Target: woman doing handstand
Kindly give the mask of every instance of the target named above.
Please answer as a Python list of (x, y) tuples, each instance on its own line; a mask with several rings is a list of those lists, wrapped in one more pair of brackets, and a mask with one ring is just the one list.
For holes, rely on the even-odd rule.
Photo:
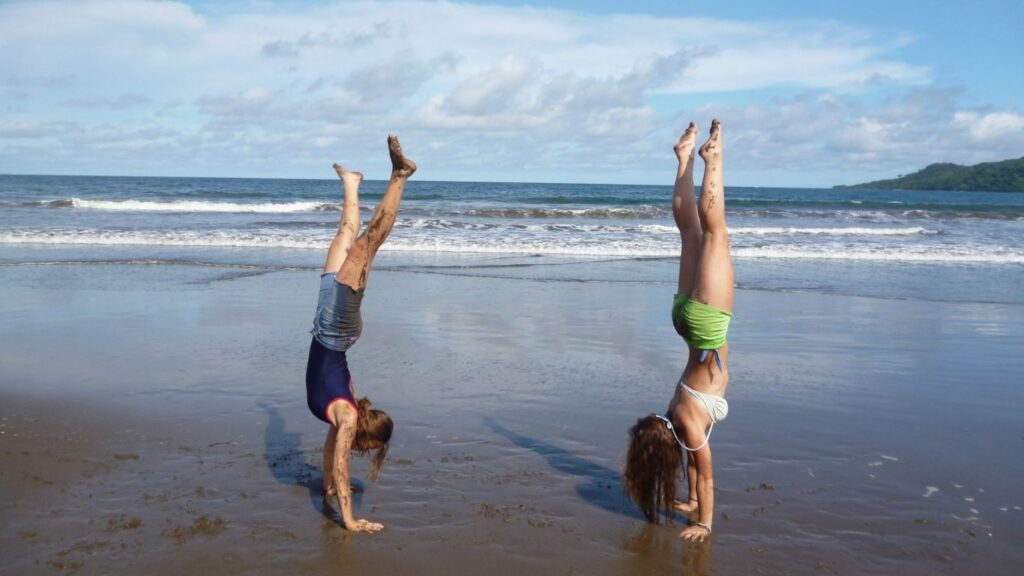
[[(709, 140), (699, 149), (705, 168), (699, 202), (694, 198), (693, 171), (696, 125), (691, 123), (674, 148), (679, 163), (673, 193), (673, 214), (682, 239), (678, 288), (672, 310), (673, 325), (688, 345), (688, 360), (665, 415), (653, 414), (639, 419), (631, 429), (624, 476), (626, 490), (651, 522), (658, 522), (660, 516), (670, 517), (673, 510), (688, 514), (697, 513), (697, 520), (679, 534), (686, 540), (702, 541), (711, 534), (714, 502), (712, 459), (709, 441), (713, 426), (727, 416), (728, 404), (723, 397), (729, 382), (727, 333), (734, 299), (734, 276), (725, 217), (721, 128), (718, 121), (713, 119)], [(680, 469), (685, 462), (687, 469), (688, 493), (686, 502), (675, 499)]]
[(373, 258), (393, 227), (407, 179), (416, 171), (416, 164), (405, 157), (397, 137), (388, 135), (388, 144), (392, 165), (392, 174), (385, 193), (364, 232), (357, 237), (360, 225), (358, 189), (362, 179), (362, 173), (348, 171), (340, 164), (333, 165), (343, 184), (344, 200), (341, 221), (329, 249), (321, 280), (306, 373), (307, 403), (312, 414), (330, 425), (325, 441), (323, 478), (325, 505), (330, 506), (332, 497), (338, 496), (343, 521), (348, 531), (375, 532), (384, 528), (382, 524), (354, 518), (352, 511), (352, 492), (348, 465), (351, 450), (363, 454), (376, 449), (369, 477), (376, 481), (388, 449), (393, 427), (392, 419), (383, 411), (372, 409), (367, 398), (356, 401), (345, 353), (356, 341), (362, 330), (360, 307)]

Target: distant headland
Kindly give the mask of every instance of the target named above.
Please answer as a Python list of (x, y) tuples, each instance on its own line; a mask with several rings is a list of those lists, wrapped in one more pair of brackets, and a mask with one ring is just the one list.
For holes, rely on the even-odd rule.
[(951, 163), (934, 163), (917, 172), (893, 179), (876, 181), (852, 185), (837, 185), (832, 188), (899, 190), (987, 191), (1004, 192), (1024, 192), (1024, 158), (996, 162), (982, 163), (972, 166), (963, 166)]

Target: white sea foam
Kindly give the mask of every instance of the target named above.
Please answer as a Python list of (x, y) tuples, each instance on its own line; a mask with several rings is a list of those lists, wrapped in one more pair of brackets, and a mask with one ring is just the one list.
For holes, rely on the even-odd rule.
[(479, 208), (466, 209), (458, 213), (472, 217), (495, 218), (580, 218), (603, 219), (617, 218), (622, 219), (647, 219), (663, 217), (670, 214), (670, 209), (663, 205), (638, 205), (626, 207), (590, 207), (584, 208), (537, 206), (514, 207), (510, 206)]
[(90, 245), (109, 246), (165, 246), (188, 247), (256, 247), (279, 248), (325, 248), (329, 242), (329, 238), (313, 238), (294, 236), (275, 236), (239, 233), (213, 232), (206, 233), (192, 232), (128, 232), (100, 231), (60, 231), (56, 232), (33, 233), (17, 232), (0, 233), (0, 244)]
[[(930, 234), (937, 234), (938, 231), (915, 226), (913, 227), (728, 227), (730, 234), (737, 236), (747, 235), (754, 236), (772, 236), (776, 235), (787, 236), (805, 235), (822, 236), (904, 236)], [(651, 224), (653, 225), (642, 225), (635, 227), (639, 232), (655, 234), (679, 234), (678, 230), (675, 226)]]
[(415, 252), (462, 253), (479, 253), (496, 254), (580, 256), (643, 257), (664, 257), (678, 254), (678, 247), (674, 250), (666, 250), (659, 247), (628, 242), (609, 242), (602, 244), (571, 243), (552, 241), (503, 242), (497, 241), (490, 243), (454, 243), (441, 239), (408, 239), (396, 238), (389, 240), (384, 249)]
[[(657, 236), (633, 234), (622, 231), (600, 231), (589, 234), (541, 227), (537, 230), (508, 229), (503, 231), (467, 229), (445, 230), (412, 227), (396, 229), (383, 249), (422, 252), (532, 254), (631, 257), (678, 257), (678, 242)], [(64, 245), (234, 247), (325, 249), (334, 231), (318, 228), (290, 230), (287, 234), (272, 230), (234, 230), (212, 231), (199, 230), (133, 231), (83, 229), (79, 230), (12, 230), (0, 233), (0, 244), (39, 244)], [(776, 243), (768, 245), (744, 246), (734, 241), (732, 252), (737, 259), (766, 260), (814, 260), (939, 263), (1024, 264), (1024, 247), (1001, 247), (894, 243), (890, 244)]]
[[(172, 201), (116, 200), (87, 200), (72, 198), (69, 206), (78, 209), (105, 211), (144, 212), (229, 213), (280, 213), (309, 212), (339, 209), (339, 205), (335, 204), (311, 201), (278, 203), (240, 203), (182, 200)], [(59, 201), (49, 203), (55, 206), (62, 206), (67, 204)]]
[[(674, 225), (649, 224), (633, 225), (555, 223), (523, 224), (496, 222), (465, 221), (427, 218), (399, 220), (396, 225), (401, 228), (488, 230), (520, 230), (530, 232), (553, 232), (618, 233), (664, 235), (676, 236), (680, 233)], [(921, 227), (891, 227), (887, 228), (853, 227), (808, 228), (790, 227), (729, 227), (729, 233), (736, 236), (903, 236), (935, 234), (939, 232)]]
[(961, 247), (901, 246), (853, 248), (841, 246), (760, 246), (736, 248), (732, 250), (734, 257), (766, 260), (783, 259), (803, 260), (814, 259), (922, 263), (1024, 264), (1024, 251), (1017, 249), (984, 249), (980, 247)]
[[(854, 227), (804, 228), (798, 227), (729, 227), (730, 234), (737, 236), (747, 235), (754, 236), (771, 236), (775, 235), (788, 236), (808, 235), (817, 236), (905, 236), (935, 234), (939, 232), (921, 227), (890, 227), (884, 228)], [(543, 225), (526, 225), (525, 230), (551, 230), (556, 228), (571, 231), (594, 232), (624, 232), (649, 234), (678, 235), (679, 231), (675, 225), (647, 224), (632, 226), (599, 225), (587, 224), (547, 224)]]
[(938, 232), (921, 227), (876, 228), (866, 227), (846, 227), (812, 228), (788, 227), (737, 227), (728, 229), (732, 235), (806, 235), (829, 236), (899, 236), (929, 234), (934, 234)]

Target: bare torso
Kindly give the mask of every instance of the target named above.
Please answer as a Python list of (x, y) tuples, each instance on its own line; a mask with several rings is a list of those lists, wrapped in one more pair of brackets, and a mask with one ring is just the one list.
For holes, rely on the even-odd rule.
[(690, 349), (687, 364), (682, 376), (682, 382), (697, 391), (724, 397), (729, 382), (728, 361), (728, 353), (729, 347), (728, 342), (717, 351), (722, 364), (723, 372), (719, 370), (714, 358), (714, 353), (709, 353), (702, 364), (700, 360), (701, 350)]

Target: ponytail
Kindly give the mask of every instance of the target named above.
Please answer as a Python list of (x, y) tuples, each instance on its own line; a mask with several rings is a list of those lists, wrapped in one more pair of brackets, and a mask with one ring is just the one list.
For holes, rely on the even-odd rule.
[(357, 401), (358, 410), (356, 434), (353, 448), (363, 454), (369, 451), (360, 448), (375, 443), (379, 445), (372, 459), (371, 467), (368, 477), (375, 482), (379, 477), (382, 466), (389, 447), (389, 444), (393, 430), (393, 422), (388, 414), (381, 410), (371, 408), (372, 404), (369, 399), (364, 397)]

